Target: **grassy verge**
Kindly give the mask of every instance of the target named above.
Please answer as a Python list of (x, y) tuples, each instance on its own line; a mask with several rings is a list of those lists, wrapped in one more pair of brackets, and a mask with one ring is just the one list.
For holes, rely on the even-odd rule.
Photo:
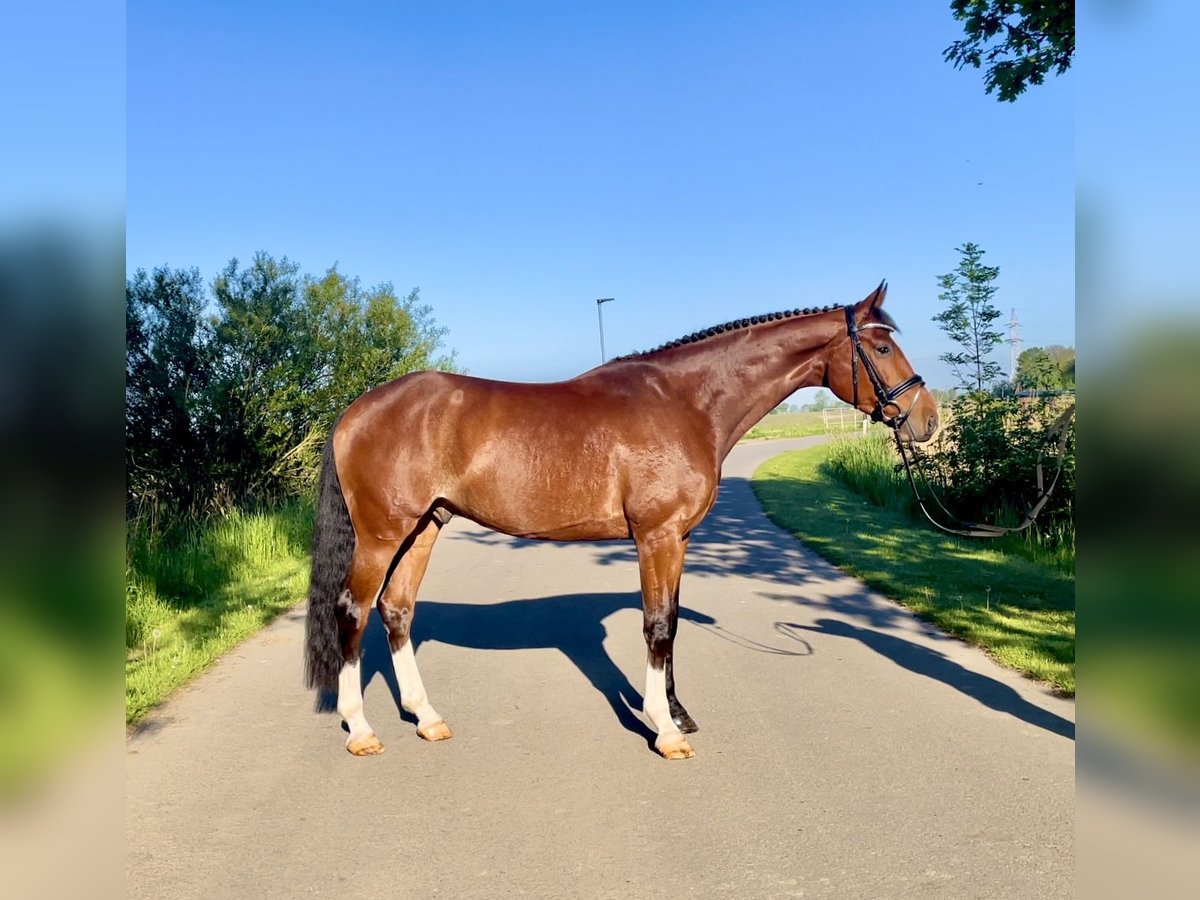
[(754, 473), (752, 486), (767, 515), (830, 561), (945, 630), (987, 650), (1002, 663), (1071, 695), (1075, 690), (1075, 608), (1073, 560), (1048, 564), (1019, 549), (1019, 542), (1007, 546), (944, 535), (912, 519), (908, 511), (894, 502), (880, 507), (839, 481), (826, 465), (836, 445), (823, 445), (770, 459)]
[(302, 598), (307, 587), (309, 542), (313, 516), (312, 505), (295, 501), (270, 510), (250, 513), (234, 512), (213, 519), (188, 521), (160, 531), (137, 519), (130, 523), (127, 537), (126, 620), (126, 723), (133, 723), (180, 685), (206, 669), (222, 654)]
[(827, 433), (821, 412), (770, 413), (749, 430), (742, 440), (804, 437), (816, 435), (822, 435)]
[[(868, 500), (874, 505), (910, 515), (924, 528), (926, 521), (915, 502), (907, 477), (897, 467), (898, 462), (891, 435), (879, 428), (864, 439), (835, 440), (830, 453), (821, 464), (823, 472)], [(1075, 569), (1075, 545), (1073, 525), (1063, 524), (1044, 533), (1037, 526), (1025, 531), (982, 541), (991, 549), (999, 551), (1006, 556), (1018, 556), (1073, 576)], [(1020, 520), (1021, 515), (1012, 515), (1007, 521), (1014, 524)], [(977, 538), (966, 543), (981, 543)]]

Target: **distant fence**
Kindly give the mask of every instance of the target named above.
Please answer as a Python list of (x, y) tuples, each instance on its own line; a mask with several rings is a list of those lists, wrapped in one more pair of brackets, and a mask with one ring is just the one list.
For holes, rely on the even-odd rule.
[(1038, 391), (1034, 390), (1026, 390), (1018, 391), (1016, 395), (1021, 406), (1025, 407), (1033, 405), (1041, 401), (1047, 401), (1052, 409), (1063, 409), (1075, 402), (1076, 388), (1067, 389)]
[(866, 414), (856, 408), (847, 406), (841, 406), (822, 410), (822, 415), (825, 429), (827, 433), (842, 433), (861, 430), (865, 434), (869, 423), (869, 419)]

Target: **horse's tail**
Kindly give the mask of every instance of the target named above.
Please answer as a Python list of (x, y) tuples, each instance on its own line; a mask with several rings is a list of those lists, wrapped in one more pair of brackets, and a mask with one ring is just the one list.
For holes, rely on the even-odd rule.
[(336, 469), (331, 435), (325, 446), (319, 484), (312, 551), (312, 564), (306, 624), (306, 659), (305, 674), (307, 686), (323, 692), (335, 692), (344, 660), (340, 644), (336, 613), (338, 598), (344, 589), (355, 546), (355, 535)]

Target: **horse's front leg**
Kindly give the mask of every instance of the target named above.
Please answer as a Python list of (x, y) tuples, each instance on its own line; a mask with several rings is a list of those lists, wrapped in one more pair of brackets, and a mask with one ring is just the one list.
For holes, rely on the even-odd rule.
[[(655, 749), (668, 760), (694, 757), (694, 751), (684, 736), (673, 715), (677, 708), (686, 720), (691, 720), (676, 699), (673, 704), (673, 675), (668, 675), (678, 620), (678, 592), (686, 543), (677, 531), (666, 528), (635, 535), (640, 571), (644, 613), (644, 633), (647, 644), (647, 668), (643, 710), (658, 735), (655, 741)], [(671, 686), (669, 699), (668, 684), (669, 677)]]
[[(689, 734), (699, 731), (699, 726), (683, 706), (676, 696), (674, 676), (674, 655), (673, 651), (666, 661), (666, 689), (669, 708), (673, 721), (682, 733)], [(676, 592), (675, 609), (678, 610), (678, 588)], [(675, 620), (677, 624), (678, 616), (676, 612)]]
[[(681, 574), (682, 574), (682, 561), (674, 583), (672, 599), (673, 612), (671, 633), (672, 649), (666, 660), (666, 688), (669, 707), (673, 721), (683, 734), (696, 733), (700, 728), (678, 699), (676, 695), (674, 673), (674, 643), (677, 631)], [(681, 554), (686, 554), (688, 541), (685, 537), (682, 542)]]

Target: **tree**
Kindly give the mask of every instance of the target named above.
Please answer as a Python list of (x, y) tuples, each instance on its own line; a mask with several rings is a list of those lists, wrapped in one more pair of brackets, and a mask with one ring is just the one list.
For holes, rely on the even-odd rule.
[(1076, 352), (1074, 348), (1062, 345), (1053, 344), (1047, 345), (1044, 349), (1050, 358), (1060, 369), (1065, 367), (1069, 361), (1075, 358)]
[(296, 431), (300, 440), (309, 439), (304, 451), (293, 455), (293, 470), (300, 482), (306, 482), (317, 469), (319, 445), (309, 435), (324, 437), (343, 410), (365, 391), (413, 371), (425, 369), (457, 371), (454, 356), (437, 354), (447, 330), (434, 322), (431, 307), (421, 303), (419, 289), (414, 288), (403, 299), (397, 296), (391, 283), (364, 290), (359, 280), (342, 275), (334, 266), (320, 279), (305, 278), (300, 305), (300, 331), (304, 336), (298, 367), (300, 394), (304, 399), (304, 426)]
[(978, 69), (986, 62), (985, 91), (990, 94), (995, 91), (1000, 101), (1012, 102), (1031, 84), (1042, 84), (1047, 73), (1062, 74), (1070, 67), (1075, 47), (1075, 0), (951, 0), (951, 7), (955, 19), (963, 23), (965, 38), (954, 42), (943, 51), (944, 59), (960, 69), (967, 65)]
[(957, 249), (962, 257), (956, 271), (940, 276), (939, 283), (942, 289), (939, 298), (947, 308), (933, 318), (961, 349), (941, 354), (938, 358), (950, 364), (961, 385), (968, 391), (983, 392), (1001, 373), (1000, 366), (987, 357), (1002, 340), (1002, 334), (991, 326), (1002, 314), (991, 302), (996, 290), (994, 283), (999, 274), (999, 267), (985, 266), (981, 261), (986, 252), (969, 241)]
[(271, 497), (299, 491), (313, 483), (324, 437), (341, 411), (364, 391), (418, 369), (453, 368), (453, 357), (435, 356), (447, 329), (437, 327), (416, 289), (400, 300), (389, 283), (365, 291), (358, 280), (344, 277), (333, 267), (320, 279), (300, 275), (296, 264), (261, 253), (242, 271), (234, 259), (212, 284), (219, 312), (214, 332), (220, 360), (216, 398), (219, 476), (234, 497), (252, 496)]
[(1073, 387), (1075, 383), (1075, 369), (1074, 365), (1076, 353), (1074, 348), (1061, 345), (1048, 345), (1045, 350), (1060, 372), (1063, 387)]
[(805, 411), (820, 412), (828, 408), (832, 405), (832, 399), (830, 394), (823, 390), (819, 390), (816, 394), (811, 402), (804, 407)]
[(205, 296), (199, 270), (171, 270), (163, 266), (150, 273), (139, 269), (126, 285), (126, 473), (130, 496), (187, 506), (208, 491), (207, 465), (209, 438), (200, 413), (214, 374), (211, 332), (203, 318)]
[(447, 329), (438, 327), (416, 289), (401, 300), (388, 283), (369, 290), (332, 268), (320, 279), (302, 275), (295, 264), (260, 252), (244, 270), (234, 259), (214, 280), (209, 296), (197, 270), (139, 270), (126, 284), (126, 435), (127, 499), (133, 507), (147, 501), (162, 501), (170, 511), (203, 511), (208, 507), (268, 500), (308, 490), (315, 481), (322, 442), (339, 413), (364, 391), (416, 369), (454, 369), (453, 355), (437, 355)]
[[(1046, 432), (1060, 412), (1048, 400), (1025, 405), (1016, 397), (1011, 385), (999, 380), (1000, 366), (986, 357), (1001, 341), (1001, 334), (993, 326), (1001, 312), (992, 304), (999, 268), (983, 265), (984, 250), (968, 242), (958, 249), (961, 259), (956, 271), (939, 277), (945, 310), (934, 318), (960, 349), (939, 356), (953, 367), (964, 391), (951, 399), (945, 426), (928, 456), (948, 508), (965, 520), (1017, 523), (1034, 497), (1035, 471), (1039, 456), (1046, 448)], [(1073, 522), (1073, 448), (1065, 467), (1060, 489), (1044, 509), (1040, 521), (1053, 534), (1069, 534), (1056, 526)], [(1054, 368), (1048, 353), (1039, 347), (1022, 354), (1027, 366), (1040, 358)]]
[(212, 282), (217, 311), (214, 329), (217, 369), (211, 401), (212, 425), (217, 437), (214, 462), (218, 481), (229, 490), (230, 499), (277, 494), (278, 481), (273, 477), (274, 464), (296, 446), (295, 435), (303, 426), (303, 392), (299, 374), (303, 367), (305, 336), (298, 307), (301, 281), (298, 266), (285, 258), (279, 261), (260, 251), (243, 271), (234, 258)]
[(1062, 387), (1062, 371), (1046, 350), (1040, 347), (1030, 347), (1019, 355), (1015, 381), (1016, 387), (1021, 390), (1056, 390)]

